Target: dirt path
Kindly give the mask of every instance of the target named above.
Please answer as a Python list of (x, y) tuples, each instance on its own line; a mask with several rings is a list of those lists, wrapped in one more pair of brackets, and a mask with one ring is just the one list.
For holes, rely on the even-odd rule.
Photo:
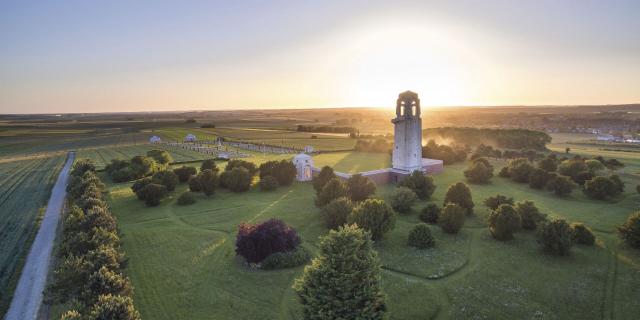
[(66, 187), (71, 166), (75, 158), (75, 153), (70, 152), (67, 161), (62, 169), (56, 182), (52, 190), (40, 228), (31, 247), (24, 266), (8, 312), (5, 318), (7, 320), (29, 320), (36, 319), (43, 297), (43, 291), (44, 291), (56, 234), (56, 230), (61, 216), (61, 212), (66, 194)]

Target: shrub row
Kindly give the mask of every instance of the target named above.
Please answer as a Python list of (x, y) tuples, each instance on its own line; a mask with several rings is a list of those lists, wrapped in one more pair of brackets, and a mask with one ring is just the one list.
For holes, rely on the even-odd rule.
[(67, 188), (70, 208), (64, 217), (62, 239), (56, 253), (59, 259), (54, 272), (54, 279), (47, 289), (49, 298), (54, 302), (74, 305), (73, 309), (61, 315), (63, 319), (115, 319), (117, 314), (117, 319), (140, 319), (139, 313), (135, 310), (132, 299), (132, 287), (128, 278), (122, 273), (125, 266), (124, 254), (121, 250), (116, 221), (102, 197), (104, 186), (95, 173), (95, 167), (89, 160), (79, 160), (72, 170), (70, 182)]

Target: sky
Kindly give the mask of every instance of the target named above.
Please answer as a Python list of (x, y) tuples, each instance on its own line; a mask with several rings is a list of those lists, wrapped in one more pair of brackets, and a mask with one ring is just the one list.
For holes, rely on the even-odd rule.
[(331, 107), (394, 107), (398, 92), (409, 90), (419, 93), (423, 106), (543, 105), (640, 103), (640, 1), (543, 0), (411, 1), (278, 1), (87, 1), (0, 1), (0, 113), (51, 113)]

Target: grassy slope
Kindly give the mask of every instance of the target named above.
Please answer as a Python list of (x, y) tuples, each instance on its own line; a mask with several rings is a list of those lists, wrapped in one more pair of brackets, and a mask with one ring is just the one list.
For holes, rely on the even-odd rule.
[[(437, 243), (436, 249), (424, 251), (410, 249), (406, 245), (406, 237), (411, 226), (418, 222), (416, 213), (400, 217), (396, 227), (377, 247), (384, 266), (383, 286), (388, 296), (391, 319), (452, 318), (484, 318), (499, 319), (532, 318), (556, 319), (567, 318), (595, 319), (604, 317), (624, 319), (633, 318), (640, 310), (640, 302), (635, 298), (640, 280), (640, 254), (621, 246), (613, 231), (638, 205), (640, 197), (631, 190), (639, 180), (634, 175), (624, 175), (629, 190), (615, 203), (587, 200), (578, 191), (565, 200), (500, 178), (485, 186), (472, 186), (476, 207), (476, 217), (469, 218), (462, 232), (456, 236), (443, 234), (438, 228), (433, 228)], [(149, 319), (202, 318), (227, 319), (299, 319), (299, 307), (291, 287), (292, 282), (302, 271), (302, 267), (287, 270), (260, 272), (243, 269), (236, 261), (233, 244), (237, 224), (242, 221), (258, 222), (273, 217), (281, 218), (296, 228), (304, 239), (304, 244), (315, 251), (319, 236), (327, 232), (318, 209), (313, 206), (313, 190), (309, 183), (296, 183), (291, 187), (264, 194), (256, 189), (244, 194), (233, 194), (221, 190), (210, 199), (200, 195), (195, 206), (178, 207), (174, 200), (187, 187), (183, 185), (157, 208), (147, 208), (132, 195), (128, 184), (111, 185), (110, 200), (124, 236), (124, 247), (130, 259), (129, 273), (136, 288), (135, 301), (144, 317)], [(502, 244), (491, 238), (483, 221), (486, 213), (481, 200), (496, 193), (508, 194), (518, 200), (533, 199), (544, 212), (574, 221), (582, 221), (597, 230), (598, 244), (594, 248), (575, 246), (572, 256), (563, 258), (550, 257), (541, 253), (532, 233), (519, 233), (514, 241)], [(316, 165), (332, 164), (340, 171), (368, 170), (388, 166), (387, 155), (335, 153), (316, 156)], [(448, 185), (462, 180), (463, 165), (447, 166), (444, 173), (435, 177), (438, 188), (432, 200), (440, 204)], [(378, 195), (384, 197), (394, 187), (386, 186), (379, 189)], [(415, 206), (416, 212), (427, 203), (422, 202)], [(627, 160), (628, 165), (637, 165), (638, 160)]]

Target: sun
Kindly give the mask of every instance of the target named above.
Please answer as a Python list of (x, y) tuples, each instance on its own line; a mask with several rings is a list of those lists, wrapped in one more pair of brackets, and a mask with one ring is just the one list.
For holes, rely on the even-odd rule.
[(342, 60), (344, 64), (341, 69), (344, 89), (343, 100), (344, 105), (378, 106), (405, 90), (412, 90), (420, 93), (424, 105), (467, 105), (473, 103), (475, 76), (482, 65), (478, 63), (472, 52), (456, 34), (447, 28), (406, 24), (395, 24), (372, 28), (366, 28), (359, 31), (343, 48)]

